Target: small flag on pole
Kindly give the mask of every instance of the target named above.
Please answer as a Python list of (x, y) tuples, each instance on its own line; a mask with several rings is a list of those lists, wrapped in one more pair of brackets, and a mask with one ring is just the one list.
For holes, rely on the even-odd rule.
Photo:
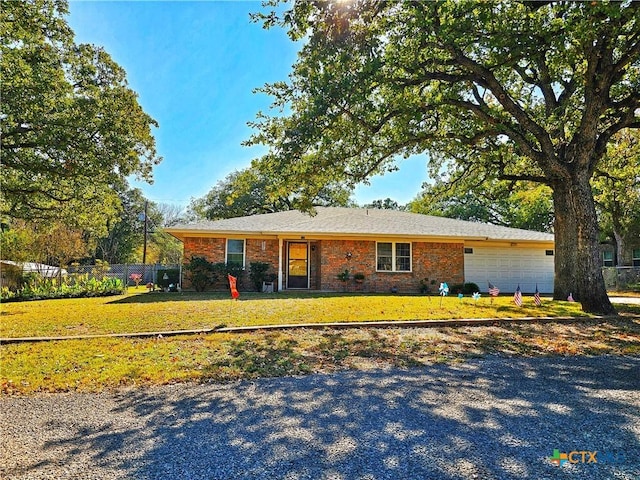
[(567, 299), (568, 302), (573, 302), (575, 301), (572, 295), (572, 293), (570, 293)]
[(231, 295), (234, 300), (238, 298), (240, 294), (238, 290), (237, 289), (237, 278), (229, 274), (228, 273), (228, 278), (230, 287)]
[(538, 289), (538, 285), (536, 283), (536, 289), (534, 295), (534, 303), (538, 306), (542, 305), (541, 304), (541, 299), (540, 294)]
[(522, 305), (522, 294), (520, 286), (518, 285), (514, 295), (514, 302), (517, 306), (521, 307)]
[(488, 294), (493, 297), (498, 296), (498, 295), (500, 291), (499, 288), (494, 285), (490, 282), (488, 282), (489, 289)]

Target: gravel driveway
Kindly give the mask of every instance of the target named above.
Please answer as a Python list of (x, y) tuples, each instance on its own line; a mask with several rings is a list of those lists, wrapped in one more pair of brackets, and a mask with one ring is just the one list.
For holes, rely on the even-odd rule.
[[(15, 479), (359, 479), (573, 479), (640, 479), (640, 358), (604, 356), (518, 359), (489, 357), (455, 365), (437, 365), (407, 370), (354, 371), (297, 378), (268, 379), (220, 385), (177, 385), (147, 389), (135, 389), (109, 394), (64, 394), (0, 399), (1, 428), (0, 433), (0, 477)], [(574, 453), (570, 458), (579, 463), (554, 466), (550, 459), (556, 449), (561, 453), (596, 451), (597, 463), (581, 463), (593, 459), (589, 454)]]

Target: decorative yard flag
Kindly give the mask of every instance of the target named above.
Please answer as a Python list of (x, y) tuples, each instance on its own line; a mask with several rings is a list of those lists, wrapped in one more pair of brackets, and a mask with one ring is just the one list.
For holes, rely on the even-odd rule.
[(517, 306), (521, 307), (522, 305), (522, 294), (520, 286), (518, 285), (514, 295), (514, 302)]
[(500, 292), (499, 288), (494, 285), (490, 282), (488, 282), (489, 289), (488, 293), (493, 297), (498, 296), (499, 292)]
[(540, 294), (538, 289), (538, 285), (536, 283), (536, 287), (534, 295), (534, 303), (538, 306), (542, 305), (541, 304), (541, 299)]
[(574, 302), (575, 301), (572, 295), (572, 293), (570, 293), (567, 299), (567, 301), (572, 302)]
[(228, 273), (228, 278), (230, 287), (231, 295), (234, 300), (238, 298), (240, 294), (236, 287), (237, 283), (237, 278), (229, 274)]
[(445, 296), (448, 294), (449, 290), (448, 284), (446, 282), (442, 282), (444, 283), (441, 283), (439, 289), (440, 295)]

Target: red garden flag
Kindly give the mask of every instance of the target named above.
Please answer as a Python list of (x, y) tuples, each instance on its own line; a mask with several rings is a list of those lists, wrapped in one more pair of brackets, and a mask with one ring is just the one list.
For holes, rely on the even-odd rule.
[(228, 273), (228, 278), (230, 287), (231, 295), (233, 299), (237, 299), (240, 295), (238, 291), (236, 286), (237, 284), (237, 278), (229, 274)]
[(521, 307), (522, 305), (522, 294), (520, 286), (518, 285), (514, 295), (514, 302), (517, 306)]
[(534, 295), (534, 303), (538, 306), (542, 305), (541, 304), (541, 297), (538, 289), (538, 285), (536, 283), (536, 289)]

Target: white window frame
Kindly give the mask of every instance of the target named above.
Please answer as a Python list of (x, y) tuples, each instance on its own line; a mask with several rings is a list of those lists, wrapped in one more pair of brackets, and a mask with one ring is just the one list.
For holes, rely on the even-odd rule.
[[(375, 263), (376, 267), (376, 272), (406, 273), (412, 273), (413, 259), (413, 253), (412, 242), (408, 241), (376, 241)], [(392, 268), (391, 270), (382, 270), (378, 269), (378, 265), (379, 253), (378, 248), (379, 244), (391, 244)], [(409, 244), (409, 270), (397, 270), (397, 244)]]
[[(246, 265), (246, 239), (227, 238), (225, 244), (225, 264), (229, 264), (229, 242), (232, 241), (241, 241), (243, 245), (242, 252), (242, 268), (244, 269)], [(232, 252), (233, 254), (237, 254), (237, 252)]]

